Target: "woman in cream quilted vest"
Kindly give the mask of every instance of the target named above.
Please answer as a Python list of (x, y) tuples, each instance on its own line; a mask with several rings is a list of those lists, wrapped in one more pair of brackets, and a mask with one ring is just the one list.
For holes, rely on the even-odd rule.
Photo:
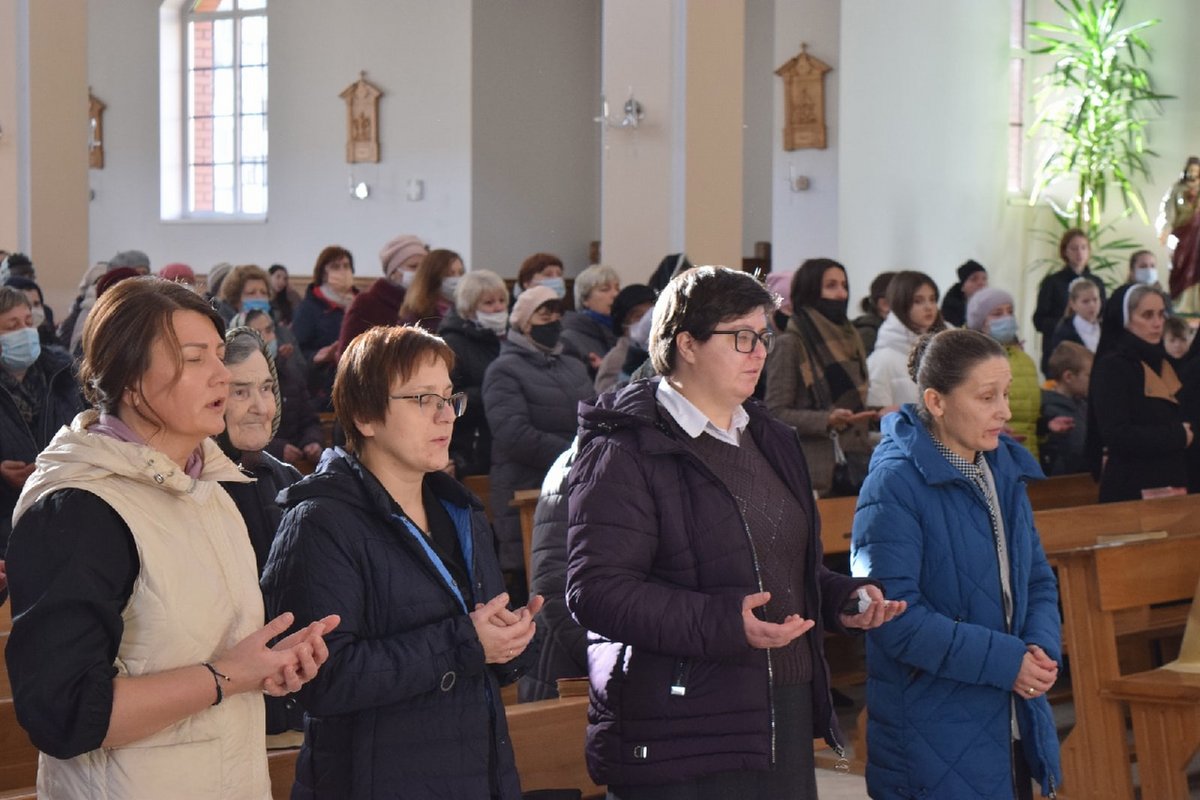
[(223, 429), (229, 374), (223, 363), (223, 324), (213, 310), (186, 288), (146, 276), (115, 285), (98, 300), (85, 327), (81, 383), (92, 408), (61, 429), (40, 457), (17, 505), (8, 562), (14, 620), (7, 655), (17, 717), (40, 751), (38, 798), (270, 798), (261, 692), (278, 695), (293, 691), (312, 678), (327, 655), (322, 636), (338, 624), (336, 616), (316, 622), (269, 648), (268, 643), (291, 625), (292, 614), (283, 614), (265, 626), (253, 551), (242, 518), (218, 481), (248, 481), (209, 438)]

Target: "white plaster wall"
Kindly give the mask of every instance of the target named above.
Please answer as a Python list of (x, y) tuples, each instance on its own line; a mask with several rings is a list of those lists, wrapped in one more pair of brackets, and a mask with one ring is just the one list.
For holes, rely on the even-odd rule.
[[(354, 253), (359, 274), (379, 274), (378, 249), (397, 233), (416, 233), (433, 243), (471, 253), (471, 6), (469, 0), (387, 0), (341, 0), (336, 4), (311, 0), (272, 2), (270, 10), (270, 209), (266, 223), (189, 223), (159, 221), (157, 0), (89, 1), (89, 78), (96, 94), (106, 102), (106, 168), (91, 173), (90, 257), (105, 260), (118, 250), (134, 247), (147, 251), (155, 265), (181, 260), (204, 272), (215, 262), (285, 263), (295, 273), (309, 272), (320, 248), (330, 243), (342, 244)], [(354, 165), (353, 175), (372, 186), (368, 201), (353, 200), (347, 191), (351, 167), (345, 163), (345, 110), (338, 93), (357, 78), (360, 69), (381, 89), (381, 164)], [(425, 200), (405, 201), (405, 182), (413, 178), (425, 181)]]
[[(846, 89), (843, 48), (839, 26), (842, 14), (867, 15), (871, 0), (864, 3), (854, 0), (844, 11), (841, 0), (776, 0), (773, 57), (769, 77), (773, 101), (771, 197), (773, 270), (792, 271), (806, 258), (839, 256), (839, 203), (841, 179), (839, 168), (844, 126), (841, 106)], [(783, 151), (783, 132), (785, 118), (783, 81), (773, 72), (800, 52), (801, 43), (807, 43), (809, 54), (833, 67), (825, 76), (827, 148)], [(800, 192), (791, 191), (785, 179), (791, 172), (810, 178), (810, 189)]]
[(775, 0), (745, 0), (745, 28), (743, 116), (743, 219), (742, 256), (753, 256), (754, 242), (772, 239), (773, 146), (781, 140), (774, 117), (774, 99), (779, 77), (774, 76)]
[(600, 0), (481, 0), (473, 4), (472, 87), (472, 258), (468, 266), (492, 269), (502, 275), (514, 277), (522, 260), (537, 250), (559, 254), (571, 275), (586, 267), (589, 241), (600, 238), (600, 130), (593, 120), (600, 103)]
[(954, 282), (954, 268), (970, 256), (988, 266), (993, 281), (1003, 283), (1007, 274), (1020, 272), (1020, 247), (1005, 237), (1006, 199), (1008, 64), (1008, 0), (984, 0), (967, 4), (949, 0), (914, 0), (901, 4), (872, 0), (859, 0), (842, 17), (842, 132), (840, 158), (840, 255), (850, 271), (853, 297), (861, 296), (874, 274), (887, 269), (912, 268), (928, 272), (944, 287)]
[(631, 85), (645, 109), (646, 119), (638, 129), (606, 131), (602, 139), (601, 170), (602, 261), (615, 267), (625, 283), (646, 281), (662, 257), (681, 248), (684, 238), (682, 193), (686, 190), (683, 178), (683, 55), (681, 48), (684, 9), (682, 0), (603, 0), (603, 31), (602, 90), (606, 93), (611, 114), (619, 115)]

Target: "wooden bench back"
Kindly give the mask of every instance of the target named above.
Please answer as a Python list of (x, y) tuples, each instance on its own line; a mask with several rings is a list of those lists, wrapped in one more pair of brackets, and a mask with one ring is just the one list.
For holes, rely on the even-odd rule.
[(37, 764), (39, 754), (18, 722), (11, 699), (0, 700), (0, 792), (24, 789), (36, 785)]
[(1096, 544), (1098, 536), (1155, 531), (1166, 531), (1169, 536), (1200, 531), (1200, 495), (1183, 496), (1037, 511), (1033, 517), (1046, 553)]

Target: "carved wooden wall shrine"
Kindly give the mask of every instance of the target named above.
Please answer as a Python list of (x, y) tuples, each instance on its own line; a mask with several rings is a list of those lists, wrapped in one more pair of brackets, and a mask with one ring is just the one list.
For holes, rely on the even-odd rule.
[(103, 113), (107, 105), (93, 95), (89, 86), (89, 137), (88, 141), (89, 155), (89, 168), (100, 169), (104, 168), (104, 148)]
[(369, 162), (378, 163), (380, 159), (379, 128), (379, 101), (382, 91), (365, 79), (365, 72), (360, 72), (360, 79), (341, 92), (339, 96), (347, 102), (347, 148), (346, 155), (348, 163)]
[(806, 148), (825, 149), (827, 145), (826, 136), (824, 76), (832, 67), (807, 54), (806, 45), (802, 44), (800, 53), (774, 72), (784, 79), (785, 93), (785, 125), (783, 133), (783, 147), (788, 151)]

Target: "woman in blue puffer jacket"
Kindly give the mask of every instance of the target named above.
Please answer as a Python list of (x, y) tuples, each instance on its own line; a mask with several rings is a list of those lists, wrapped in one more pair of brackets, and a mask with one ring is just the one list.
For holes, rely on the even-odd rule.
[(1060, 779), (1058, 739), (1046, 694), (1057, 678), (1062, 646), (1056, 584), (1035, 529), (1024, 483), (1043, 474), (1027, 450), (1001, 433), (1009, 417), (1008, 392), (1012, 377), (1004, 349), (988, 336), (970, 330), (950, 330), (918, 340), (910, 359), (910, 371), (918, 386), (918, 401), (885, 418), (883, 435), (858, 501), (852, 540), (853, 574), (879, 580), (892, 598), (908, 601), (908, 612), (890, 625), (868, 632), (868, 788), (872, 798), (1030, 798), (1034, 778), (1051, 798)]

